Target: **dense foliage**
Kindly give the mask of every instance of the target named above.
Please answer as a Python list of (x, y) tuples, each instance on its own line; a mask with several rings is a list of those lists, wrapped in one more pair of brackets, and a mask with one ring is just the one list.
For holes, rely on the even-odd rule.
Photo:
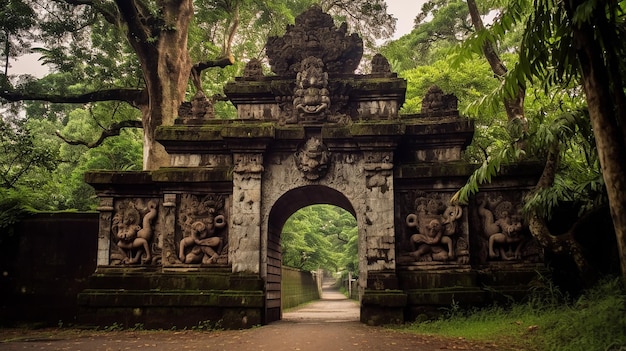
[(283, 265), (310, 271), (321, 269), (331, 272), (345, 272), (350, 271), (358, 275), (358, 231), (356, 221), (353, 215), (341, 208), (329, 205), (312, 205), (298, 211), (289, 218), (283, 227), (281, 236), (283, 252)]

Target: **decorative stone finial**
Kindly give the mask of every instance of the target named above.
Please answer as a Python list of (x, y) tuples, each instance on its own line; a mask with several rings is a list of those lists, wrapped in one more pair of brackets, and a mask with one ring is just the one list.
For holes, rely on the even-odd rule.
[(202, 121), (209, 120), (214, 118), (214, 110), (213, 103), (199, 90), (191, 101), (192, 102), (183, 102), (178, 110), (178, 119), (181, 124), (195, 124), (202, 123)]
[(359, 64), (363, 53), (363, 43), (361, 38), (355, 33), (348, 35), (346, 23), (337, 28), (334, 24), (332, 17), (322, 11), (319, 6), (314, 6), (295, 18), (295, 25), (289, 25), (283, 37), (270, 37), (267, 42), (266, 51), (272, 70), (276, 75), (294, 77), (299, 70), (300, 63), (306, 58), (312, 56), (319, 58), (324, 62), (327, 72), (331, 74), (340, 73), (353, 73)]
[(434, 85), (429, 88), (422, 102), (422, 106), (421, 113), (429, 113), (441, 111), (448, 111), (457, 110), (458, 106), (458, 98), (453, 94), (445, 94), (438, 86)]
[(259, 59), (255, 58), (253, 58), (246, 64), (244, 68), (243, 77), (246, 79), (256, 79), (260, 78), (264, 76), (262, 67), (262, 63)]
[(391, 68), (390, 64), (386, 58), (382, 55), (382, 54), (378, 53), (373, 56), (371, 63), (372, 67), (372, 74), (386, 74), (391, 73)]

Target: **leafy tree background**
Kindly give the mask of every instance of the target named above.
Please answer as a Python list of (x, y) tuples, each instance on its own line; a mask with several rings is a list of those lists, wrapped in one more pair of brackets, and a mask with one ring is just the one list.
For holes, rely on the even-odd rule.
[(352, 214), (341, 208), (329, 205), (312, 205), (299, 210), (290, 217), (283, 227), (281, 236), (283, 253), (283, 265), (309, 271), (320, 269), (330, 272), (351, 272), (358, 276), (358, 230), (356, 220)]

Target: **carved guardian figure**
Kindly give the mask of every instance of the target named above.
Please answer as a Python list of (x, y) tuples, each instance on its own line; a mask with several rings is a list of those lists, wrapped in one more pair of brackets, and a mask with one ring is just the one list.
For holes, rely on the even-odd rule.
[(156, 201), (149, 201), (147, 211), (142, 219), (136, 204), (131, 201), (118, 203), (115, 216), (113, 218), (112, 231), (114, 236), (117, 240), (117, 246), (123, 253), (123, 257), (120, 261), (121, 264), (140, 264), (144, 254), (143, 262), (150, 262), (152, 259), (152, 254), (150, 248), (153, 232), (152, 226), (157, 214), (157, 205)]

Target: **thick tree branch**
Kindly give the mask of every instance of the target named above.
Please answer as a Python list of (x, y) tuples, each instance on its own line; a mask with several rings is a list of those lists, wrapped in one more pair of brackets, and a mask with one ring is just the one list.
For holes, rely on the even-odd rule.
[(45, 101), (55, 103), (85, 103), (103, 101), (123, 101), (137, 107), (147, 104), (147, 97), (144, 89), (129, 89), (121, 88), (119, 89), (113, 89), (90, 92), (82, 94), (69, 95), (32, 93), (19, 91), (5, 90), (0, 91), (0, 97), (9, 101)]
[(120, 135), (122, 128), (142, 128), (142, 122), (138, 120), (126, 120), (121, 122), (113, 123), (108, 129), (103, 130), (99, 138), (95, 141), (91, 143), (83, 140), (71, 140), (65, 137), (58, 131), (55, 132), (57, 136), (67, 143), (71, 145), (83, 145), (89, 148), (94, 148), (100, 145), (109, 137), (116, 136)]
[[(516, 95), (504, 100), (504, 104), (509, 122), (518, 119), (522, 122), (525, 130), (527, 129), (527, 121), (524, 112), (524, 108), (525, 88), (519, 84)], [(482, 46), (483, 53), (494, 73), (497, 77), (504, 78), (507, 73), (507, 69), (498, 54), (492, 42), (486, 41)], [(481, 17), (475, 0), (467, 0), (471, 20), (477, 32), (485, 29), (485, 27)]]
[(201, 75), (203, 70), (209, 68), (214, 67), (218, 67), (223, 68), (234, 64), (234, 58), (231, 54), (226, 57), (219, 58), (215, 60), (210, 60), (194, 64), (191, 69), (190, 75), (196, 91), (202, 92), (204, 93), (201, 80)]
[[(533, 237), (544, 247), (557, 254), (567, 254), (573, 259), (580, 273), (582, 279), (587, 283), (593, 282), (594, 275), (590, 266), (585, 256), (583, 247), (574, 237), (580, 225), (584, 218), (578, 219), (567, 232), (559, 235), (553, 235), (550, 231), (544, 219), (538, 214), (536, 210), (531, 209), (529, 216), (529, 229)], [(559, 163), (560, 155), (559, 143), (555, 142), (550, 147), (544, 169), (534, 190), (526, 196), (530, 197), (540, 191), (548, 188), (553, 185)]]
[(141, 7), (137, 0), (115, 0), (122, 22), (126, 24), (128, 29), (127, 37), (130, 43), (140, 56), (147, 57), (154, 46), (149, 43), (156, 38), (157, 33), (153, 33), (154, 28), (151, 28), (151, 24), (154, 22), (154, 18), (147, 18), (139, 12), (139, 7)]

